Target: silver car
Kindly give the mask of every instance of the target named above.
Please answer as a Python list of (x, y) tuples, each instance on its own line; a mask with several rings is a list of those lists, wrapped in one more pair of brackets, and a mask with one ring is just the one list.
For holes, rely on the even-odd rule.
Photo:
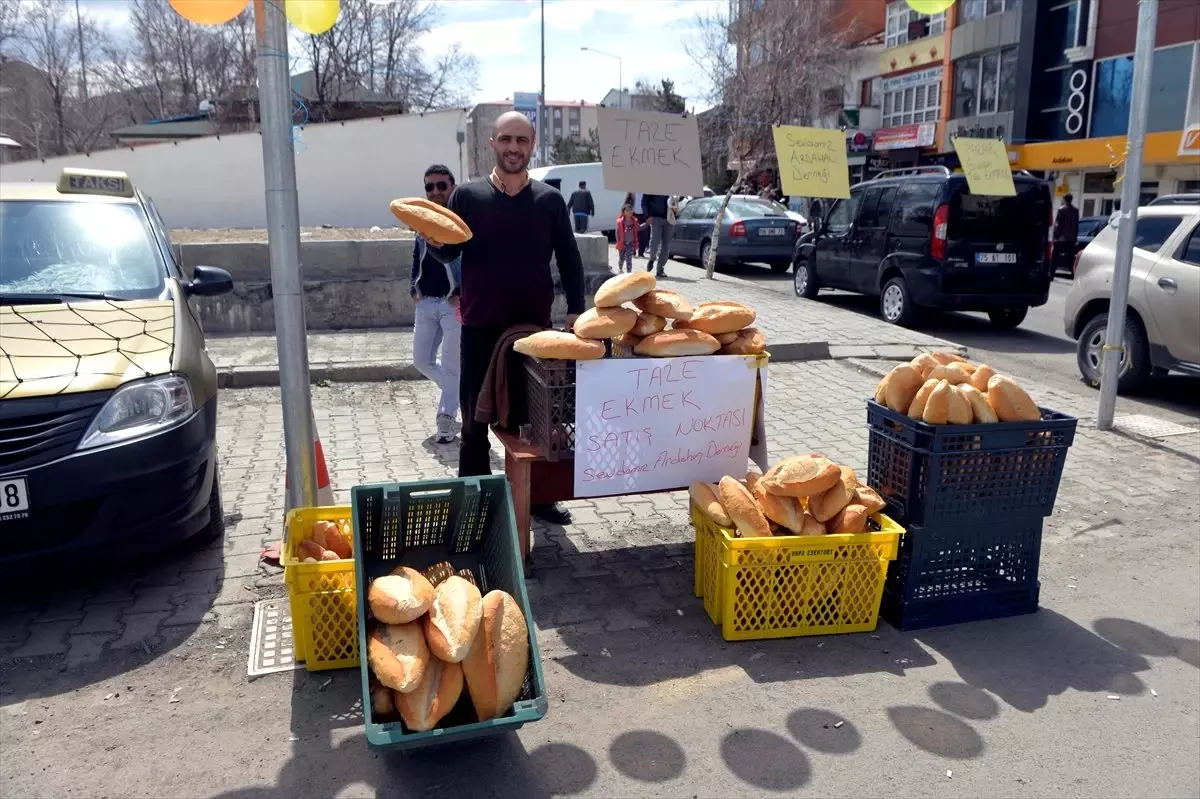
[[(796, 240), (802, 232), (803, 222), (795, 219), (786, 207), (770, 200), (755, 197), (735, 195), (730, 199), (720, 226), (716, 260), (719, 266), (737, 263), (767, 263), (774, 271), (782, 273), (789, 269)], [(712, 229), (724, 198), (715, 196), (690, 200), (679, 212), (668, 248), (669, 256), (680, 260), (694, 259), (704, 263), (712, 243)]]
[[(1200, 205), (1162, 205), (1138, 209), (1119, 385), (1121, 391), (1134, 390), (1144, 385), (1152, 376), (1174, 371), (1200, 375)], [(1110, 223), (1077, 255), (1076, 274), (1065, 303), (1064, 322), (1066, 334), (1077, 341), (1077, 362), (1084, 379), (1093, 386), (1100, 384), (1100, 366), (1111, 294), (1118, 229)]]

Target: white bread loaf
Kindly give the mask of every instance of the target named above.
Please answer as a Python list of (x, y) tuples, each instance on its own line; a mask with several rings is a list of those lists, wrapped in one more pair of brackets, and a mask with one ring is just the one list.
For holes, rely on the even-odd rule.
[(420, 621), (397, 625), (377, 625), (368, 638), (368, 663), (371, 671), (384, 686), (403, 693), (414, 690), (424, 674), (430, 660), (430, 653)]
[(374, 618), (385, 624), (404, 624), (414, 621), (427, 612), (433, 601), (435, 594), (433, 587), (424, 575), (408, 567), (400, 567), (391, 574), (377, 578), (372, 582), (367, 595), (368, 605)]
[(922, 414), (922, 421), (929, 424), (944, 424), (948, 423), (950, 411), (950, 399), (953, 387), (945, 379), (941, 379), (929, 395)]
[(521, 354), (544, 359), (587, 360), (602, 359), (605, 354), (605, 348), (602, 342), (581, 339), (573, 333), (547, 330), (535, 333), (517, 340), (513, 345), (514, 351)]
[(689, 319), (693, 313), (693, 307), (678, 293), (668, 289), (652, 289), (633, 301), (634, 305), (643, 312), (660, 316), (666, 319), (679, 320)]
[(675, 327), (699, 330), (712, 334), (736, 332), (753, 324), (757, 313), (747, 305), (733, 301), (704, 302), (695, 308), (690, 318), (685, 321), (675, 323)]
[(696, 330), (678, 330), (672, 329), (646, 336), (635, 348), (635, 353), (642, 356), (665, 357), (707, 355), (715, 353), (720, 347), (719, 342), (709, 334)]
[(772, 534), (766, 517), (744, 484), (732, 477), (726, 476), (721, 479), (718, 488), (722, 505), (742, 537), (766, 537)]
[(636, 322), (628, 332), (640, 338), (655, 333), (660, 332), (665, 329), (667, 320), (663, 317), (655, 314), (640, 312), (637, 316)]
[(504, 591), (492, 590), (482, 600), (482, 619), (470, 652), (462, 666), (467, 688), (478, 717), (482, 721), (504, 715), (519, 697), (530, 659), (529, 631), (524, 615), (515, 599)]
[(756, 355), (765, 352), (767, 346), (765, 338), (757, 328), (746, 328), (740, 331), (733, 342), (723, 345), (718, 354), (749, 355)]
[(993, 375), (988, 381), (987, 400), (1001, 422), (1034, 421), (1041, 419), (1041, 411), (1026, 392), (1011, 378), (1000, 375)]
[(988, 403), (985, 395), (970, 384), (963, 384), (958, 387), (970, 403), (975, 423), (995, 423), (999, 420), (994, 410)]
[(751, 475), (747, 475), (747, 486), (751, 494), (769, 521), (772, 521), (791, 533), (802, 534), (805, 513), (800, 501), (796, 498), (776, 495), (768, 492), (762, 484), (762, 477), (756, 474), (751, 480)]
[(582, 339), (599, 340), (617, 337), (631, 331), (638, 320), (638, 312), (620, 307), (600, 308), (589, 308), (581, 314), (575, 322), (573, 328), (575, 335)]
[(841, 510), (826, 526), (829, 534), (852, 534), (866, 532), (869, 515), (867, 507), (852, 503)]
[(732, 527), (733, 523), (721, 504), (717, 487), (711, 484), (696, 481), (689, 486), (689, 494), (691, 503), (720, 526), (727, 527)]
[(919, 420), (922, 419), (929, 396), (941, 381), (932, 378), (928, 378), (918, 391), (907, 410), (907, 415), (911, 418)]
[(956, 425), (969, 424), (973, 423), (974, 415), (970, 401), (961, 390), (960, 385), (952, 385), (949, 399), (948, 418), (948, 423)]
[(464, 680), (461, 666), (457, 663), (448, 663), (434, 658), (429, 665), (419, 684), (409, 693), (395, 693), (395, 704), (406, 726), (410, 731), (421, 732), (431, 730), (452, 710), (461, 695)]
[(448, 662), (459, 663), (466, 657), (475, 638), (482, 615), (480, 592), (475, 585), (461, 577), (455, 575), (448, 578), (438, 586), (435, 598), (425, 619), (425, 634), (430, 650), (434, 656)]
[(840, 478), (835, 484), (825, 491), (819, 494), (811, 496), (809, 500), (809, 510), (816, 520), (826, 524), (844, 508), (852, 502), (857, 486), (857, 478), (853, 470), (849, 467), (842, 465), (838, 467), (840, 471)]
[(595, 306), (599, 308), (612, 307), (617, 307), (627, 302), (633, 301), (655, 288), (656, 280), (652, 273), (641, 271), (636, 271), (631, 273), (614, 276), (605, 281), (596, 291), (594, 301)]
[(770, 493), (800, 498), (807, 497), (826, 491), (839, 481), (841, 474), (839, 466), (823, 456), (813, 454), (788, 458), (780, 462), (763, 476), (762, 481), (763, 488)]
[(886, 502), (879, 493), (865, 484), (860, 483), (856, 487), (855, 496), (851, 504), (858, 504), (866, 507), (869, 515), (879, 512), (886, 506)]
[(925, 381), (919, 368), (910, 364), (903, 364), (894, 368), (886, 377), (887, 385), (885, 401), (887, 407), (900, 413), (906, 413), (910, 407), (917, 393)]

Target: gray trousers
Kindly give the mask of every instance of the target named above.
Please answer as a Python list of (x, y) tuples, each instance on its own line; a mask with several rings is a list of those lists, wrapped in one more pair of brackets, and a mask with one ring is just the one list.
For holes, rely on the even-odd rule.
[(650, 227), (650, 240), (647, 252), (647, 271), (651, 271), (657, 262), (657, 271), (662, 271), (668, 258), (668, 247), (673, 230), (673, 226), (668, 224), (665, 218), (652, 217), (647, 220)]

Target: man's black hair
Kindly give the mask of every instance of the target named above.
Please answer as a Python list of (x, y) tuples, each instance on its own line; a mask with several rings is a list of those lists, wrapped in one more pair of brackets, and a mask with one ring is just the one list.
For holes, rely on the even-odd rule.
[(444, 174), (448, 176), (450, 184), (453, 185), (456, 183), (453, 172), (447, 167), (441, 164), (434, 164), (427, 168), (423, 176), (427, 179), (430, 175), (437, 174)]
[(1073, 195), (1069, 193), (1068, 193), (1064, 195), (1064, 200), (1069, 203), (1073, 202)]
[(586, 188), (586, 182), (585, 180), (581, 180), (578, 185), (582, 189)]

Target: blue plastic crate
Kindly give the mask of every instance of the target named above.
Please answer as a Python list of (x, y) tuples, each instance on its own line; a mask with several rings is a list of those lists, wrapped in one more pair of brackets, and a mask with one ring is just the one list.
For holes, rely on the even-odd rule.
[(1049, 516), (1053, 511), (1066, 457), (1075, 434), (1077, 419), (1044, 408), (1042, 420), (1031, 422), (955, 425), (930, 425), (868, 400), (869, 449), (867, 482), (888, 501), (888, 513), (904, 526), (1011, 516)]
[(1044, 519), (1038, 515), (987, 521), (958, 521), (926, 526), (911, 525), (901, 543), (899, 556), (889, 565), (880, 615), (901, 631), (1031, 613), (1037, 609), (1039, 590), (1039, 562)]
[[(487, 736), (513, 730), (544, 717), (547, 711), (546, 692), (534, 622), (527, 595), (509, 484), (503, 475), (408, 483), (391, 483), (356, 486), (352, 490), (359, 643), (366, 738), (371, 745), (395, 749), (409, 749)], [(519, 699), (504, 717), (478, 722), (465, 686), (460, 701), (433, 731), (411, 733), (400, 721), (376, 722), (372, 713), (367, 652), (366, 593), (372, 580), (404, 565), (421, 571), (440, 561), (449, 561), (457, 570), (469, 569), (482, 593), (498, 588), (511, 594), (520, 606), (529, 629), (530, 664)]]

